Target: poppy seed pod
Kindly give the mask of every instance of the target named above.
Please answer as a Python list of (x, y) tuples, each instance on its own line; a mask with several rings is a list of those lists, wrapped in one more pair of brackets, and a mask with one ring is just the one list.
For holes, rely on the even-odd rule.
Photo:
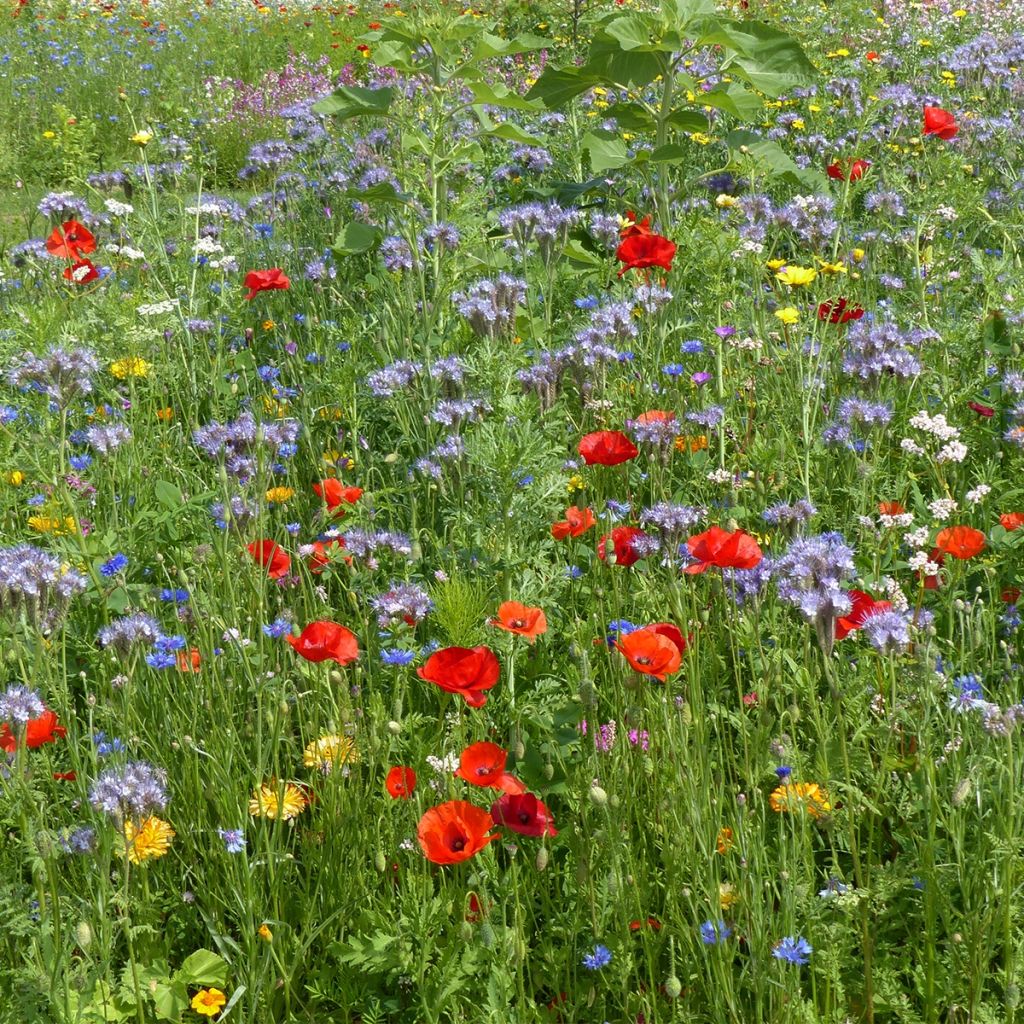
[(542, 846), (538, 851), (536, 856), (535, 865), (537, 871), (544, 871), (548, 865), (549, 861), (549, 852), (547, 848)]
[(606, 806), (609, 800), (607, 792), (599, 786), (594, 785), (589, 788), (589, 799), (597, 806)]
[(384, 853), (378, 850), (375, 855), (374, 862), (375, 869), (380, 873), (384, 873), (386, 866), (386, 859)]
[(665, 994), (671, 1000), (678, 999), (682, 992), (682, 985), (679, 979), (673, 974), (665, 981)]

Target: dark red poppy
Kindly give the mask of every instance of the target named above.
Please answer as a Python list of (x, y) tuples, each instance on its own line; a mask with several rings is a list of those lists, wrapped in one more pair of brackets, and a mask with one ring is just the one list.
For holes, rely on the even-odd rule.
[(72, 261), (77, 261), (96, 250), (96, 239), (88, 229), (76, 220), (69, 220), (53, 230), (46, 240), (45, 245), (47, 252), (52, 256)]
[[(51, 710), (47, 709), (40, 715), (28, 721), (24, 728), (25, 742), (28, 749), (35, 749), (45, 744), (53, 743), (58, 738), (66, 737), (66, 728), (59, 724), (58, 716)], [(0, 725), (0, 749), (9, 754), (15, 752), (17, 748), (17, 740), (9, 724), (5, 722)]]
[(62, 274), (63, 278), (71, 283), (81, 285), (89, 283), (99, 278), (99, 272), (90, 260), (82, 258), (76, 261), (65, 268)]
[(835, 300), (831, 300), (821, 303), (818, 308), (818, 318), (822, 321), (827, 321), (834, 325), (841, 325), (853, 320), (859, 320), (864, 316), (865, 310), (858, 305), (850, 305), (845, 297), (841, 297)]
[(1012, 532), (1024, 526), (1024, 513), (1018, 512), (1012, 512), (999, 515), (999, 521), (1005, 530)]
[(868, 51), (865, 55), (865, 59), (871, 62), (876, 61), (880, 59), (880, 55), (875, 51)]
[(270, 269), (249, 271), (244, 280), (244, 286), (249, 290), (246, 296), (246, 300), (252, 300), (258, 293), (269, 290), (286, 290), (290, 288), (290, 280), (279, 267)]
[(355, 504), (363, 494), (363, 489), (352, 486), (345, 486), (336, 478), (328, 478), (312, 485), (313, 492), (324, 501), (328, 509), (336, 515), (342, 515), (346, 510), (343, 506)]
[(77, 772), (73, 771), (68, 772), (60, 772), (52, 774), (53, 779), (57, 781), (77, 781)]
[(270, 539), (263, 539), (249, 544), (246, 549), (255, 561), (267, 570), (267, 576), (271, 579), (279, 579), (289, 574), (291, 565), (290, 556), (277, 543)]
[(684, 570), (688, 574), (703, 573), (710, 567), (745, 569), (754, 568), (761, 562), (763, 555), (755, 539), (741, 530), (730, 532), (724, 530), (717, 526), (712, 526), (709, 530), (688, 539), (686, 543), (690, 554), (698, 561)]
[(534, 794), (525, 792), (518, 794), (507, 793), (491, 805), (491, 815), (495, 822), (521, 835), (536, 837), (557, 835), (550, 810)]
[(835, 633), (835, 639), (840, 640), (861, 627), (866, 619), (875, 613), (891, 609), (892, 605), (890, 601), (876, 601), (868, 593), (854, 589), (848, 592), (852, 606), (851, 610), (847, 615), (837, 619)]
[(400, 766), (394, 766), (389, 771), (386, 777), (385, 784), (386, 790), (393, 799), (409, 799), (414, 791), (416, 786), (417, 777), (415, 772), (412, 768)]
[(861, 159), (846, 163), (837, 161), (829, 165), (826, 170), (828, 177), (837, 180), (847, 180), (851, 182), (857, 182), (871, 165), (869, 161)]
[(985, 535), (979, 530), (963, 525), (957, 525), (941, 530), (936, 538), (936, 547), (942, 552), (960, 560), (968, 560), (980, 554), (985, 548)]
[(490, 833), (496, 823), (489, 812), (465, 801), (450, 801), (429, 809), (422, 817), (418, 825), (417, 836), (425, 856), (433, 863), (445, 865), (459, 863), (468, 859), (500, 836)]
[(635, 458), (638, 454), (638, 449), (626, 435), (619, 431), (598, 431), (585, 435), (580, 441), (577, 449), (587, 465), (614, 466)]
[(649, 214), (641, 220), (637, 220), (637, 215), (631, 210), (626, 212), (626, 223), (620, 230), (620, 237), (623, 239), (639, 235), (646, 235), (651, 234), (650, 228), (651, 218)]
[(980, 416), (987, 418), (991, 418), (995, 412), (994, 408), (986, 406), (976, 402), (972, 401), (967, 403), (968, 404), (968, 408)]
[(642, 556), (637, 550), (635, 542), (648, 536), (641, 529), (629, 526), (614, 527), (610, 534), (602, 536), (598, 542), (597, 549), (598, 557), (603, 561), (607, 559), (606, 543), (610, 540), (613, 546), (613, 564), (629, 567), (639, 561)]
[(589, 507), (583, 509), (573, 506), (565, 510), (566, 520), (555, 522), (551, 527), (551, 534), (555, 540), (561, 540), (567, 537), (578, 537), (594, 526), (597, 518)]
[(1021, 589), (1017, 587), (1010, 587), (1003, 590), (1000, 595), (1000, 600), (1007, 604), (1016, 604), (1021, 596)]
[(500, 664), (495, 654), (486, 646), (467, 648), (454, 646), (442, 649), (431, 655), (423, 666), (416, 671), (421, 679), (435, 684), (444, 691), (461, 695), (469, 706), (477, 708), (484, 706), (487, 698), (484, 692), (496, 684), (500, 675)]
[(307, 625), (298, 637), (291, 635), (284, 637), (299, 655), (310, 662), (317, 663), (332, 660), (343, 666), (358, 659), (359, 655), (358, 641), (353, 633), (345, 627), (333, 622), (320, 620)]
[(505, 771), (508, 753), (498, 745), (487, 741), (482, 741), (467, 746), (460, 755), (460, 766), (453, 774), (474, 786), (500, 789), (505, 794), (523, 794), (526, 788), (518, 779)]
[(923, 111), (923, 136), (934, 135), (944, 140), (951, 140), (957, 135), (958, 129), (954, 116), (943, 108), (925, 105)]
[(671, 270), (674, 256), (676, 252), (676, 244), (657, 234), (644, 233), (631, 235), (623, 240), (616, 252), (616, 259), (624, 264), (617, 276), (622, 277), (629, 269), (646, 270), (655, 267), (659, 267), (667, 272)]
[(645, 628), (668, 639), (676, 646), (679, 651), (680, 655), (684, 654), (688, 646), (688, 639), (684, 637), (680, 630), (675, 624), (666, 622), (652, 624)]

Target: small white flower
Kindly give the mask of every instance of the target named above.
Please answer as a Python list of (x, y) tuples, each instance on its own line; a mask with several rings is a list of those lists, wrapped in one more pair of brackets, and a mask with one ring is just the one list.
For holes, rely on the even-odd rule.
[(984, 483), (967, 492), (966, 498), (971, 505), (976, 504), (984, 499), (991, 491), (991, 487)]
[(730, 483), (733, 478), (732, 472), (723, 468), (713, 470), (707, 474), (707, 479), (713, 483), (722, 485)]
[(929, 503), (928, 507), (930, 512), (933, 517), (940, 522), (944, 521), (949, 518), (952, 514), (958, 510), (958, 503), (953, 499), (941, 498)]
[(908, 453), (922, 456), (926, 454), (925, 450), (912, 439), (908, 438), (903, 438), (900, 443), (900, 446), (902, 450)]
[(904, 534), (903, 539), (906, 544), (911, 547), (922, 547), (927, 545), (929, 537), (929, 529), (926, 527), (921, 527)]
[(951, 462), (960, 463), (965, 459), (968, 453), (967, 447), (961, 441), (955, 440), (946, 444), (936, 455), (936, 462), (940, 463)]
[(126, 217), (134, 212), (134, 208), (131, 204), (122, 202), (112, 198), (106, 198), (104, 202), (105, 207), (112, 215), (120, 217)]

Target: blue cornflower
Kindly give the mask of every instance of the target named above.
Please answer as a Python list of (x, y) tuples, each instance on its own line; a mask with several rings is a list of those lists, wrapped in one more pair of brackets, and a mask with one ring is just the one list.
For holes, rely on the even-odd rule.
[(37, 507), (43, 505), (46, 500), (46, 496), (43, 494), (37, 494), (27, 498), (27, 504), (31, 507)]
[(154, 642), (154, 646), (158, 652), (169, 653), (186, 648), (186, 640), (184, 636), (180, 635), (159, 635)]
[(662, 373), (663, 373), (671, 377), (676, 377), (680, 376), (686, 372), (686, 368), (680, 363), (673, 363), (662, 367)]
[(773, 957), (786, 962), (798, 965), (804, 965), (808, 963), (813, 950), (809, 943), (801, 936), (787, 936), (773, 947)]
[(579, 566), (569, 565), (566, 568), (566, 574), (569, 579), (579, 579), (584, 575), (584, 571)]
[(112, 577), (123, 571), (128, 566), (129, 562), (128, 558), (122, 553), (118, 553), (106, 562), (102, 564), (99, 571), (106, 578)]
[(732, 933), (731, 929), (727, 926), (724, 920), (719, 919), (717, 923), (710, 920), (703, 922), (700, 926), (700, 932), (702, 940), (705, 945), (715, 945), (723, 943), (730, 937)]
[(93, 735), (92, 740), (98, 757), (105, 757), (117, 753), (123, 752), (125, 748), (123, 743), (119, 738), (115, 738), (108, 740), (104, 731), (98, 731)]
[(617, 619), (609, 622), (606, 633), (606, 640), (609, 647), (613, 646), (618, 638), (626, 635), (640, 628), (636, 624), (624, 619)]
[(700, 354), (704, 352), (704, 346), (702, 341), (698, 339), (690, 339), (682, 342), (680, 346), (680, 351), (684, 354), (692, 355), (693, 354)]
[(792, 769), (790, 766), (780, 765), (774, 770), (779, 780), (784, 781), (790, 777), (792, 773)]
[(186, 603), (189, 599), (189, 593), (187, 590), (178, 588), (162, 588), (159, 593), (159, 599), (164, 602), (173, 603)]
[(595, 947), (593, 952), (584, 956), (582, 960), (583, 967), (593, 971), (599, 970), (611, 962), (612, 958), (612, 952), (605, 946), (599, 943)]
[(286, 531), (292, 536), (296, 536), (300, 533), (302, 528), (300, 523), (290, 523), (285, 526)]
[(291, 623), (287, 620), (283, 618), (278, 618), (274, 622), (261, 626), (265, 635), (274, 639), (278, 639), (291, 632)]
[(266, 223), (258, 223), (253, 225), (253, 229), (259, 237), (266, 239), (272, 237), (274, 229), (272, 224)]
[(589, 295), (574, 300), (574, 304), (578, 309), (585, 310), (595, 309), (599, 304), (598, 300), (595, 296)]
[(72, 455), (69, 459), (69, 463), (72, 469), (79, 473), (89, 468), (93, 460), (91, 455), (87, 454), (81, 454), (79, 455)]
[(414, 660), (416, 656), (414, 652), (398, 649), (383, 649), (380, 654), (381, 660), (383, 664), (391, 666), (404, 666), (409, 664)]
[(218, 833), (225, 846), (227, 852), (233, 854), (244, 852), (246, 848), (246, 840), (243, 831), (239, 829), (218, 829)]
[(632, 505), (627, 502), (619, 502), (612, 499), (606, 499), (606, 505), (607, 509), (614, 514), (620, 516), (627, 516), (631, 511)]
[(168, 653), (156, 652), (146, 656), (146, 662), (148, 666), (154, 669), (160, 670), (174, 667), (176, 663), (175, 655)]

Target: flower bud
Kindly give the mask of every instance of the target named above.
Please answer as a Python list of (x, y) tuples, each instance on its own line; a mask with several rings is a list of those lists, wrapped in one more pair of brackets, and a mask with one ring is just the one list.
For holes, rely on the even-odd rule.
[(91, 944), (93, 936), (90, 925), (87, 922), (83, 921), (76, 926), (75, 932), (76, 942), (81, 949), (86, 950)]
[(589, 794), (590, 799), (596, 806), (607, 806), (609, 798), (607, 792), (599, 786), (595, 785), (590, 787)]
[(682, 985), (678, 977), (673, 974), (665, 981), (665, 994), (671, 1000), (678, 999), (682, 992)]
[(549, 863), (549, 852), (547, 847), (541, 846), (538, 851), (535, 862), (536, 871), (544, 871)]
[(401, 733), (402, 727), (400, 722), (391, 719), (387, 724), (386, 728), (390, 734), (397, 736)]

